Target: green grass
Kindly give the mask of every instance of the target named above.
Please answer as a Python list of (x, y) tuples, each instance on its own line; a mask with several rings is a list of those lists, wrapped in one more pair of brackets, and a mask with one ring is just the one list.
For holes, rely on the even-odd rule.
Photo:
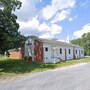
[(62, 67), (70, 65), (72, 65), (85, 62), (90, 62), (90, 58), (86, 58), (77, 60), (70, 60), (68, 61), (55, 64), (38, 64), (31, 62), (27, 62), (23, 60), (19, 59), (15, 59), (5, 58), (7, 59), (3, 58), (1, 59), (0, 60), (0, 76), (10, 76), (23, 75), (28, 73), (39, 72), (51, 69), (56, 69), (54, 68)]
[(0, 58), (4, 57), (4, 55), (0, 54)]

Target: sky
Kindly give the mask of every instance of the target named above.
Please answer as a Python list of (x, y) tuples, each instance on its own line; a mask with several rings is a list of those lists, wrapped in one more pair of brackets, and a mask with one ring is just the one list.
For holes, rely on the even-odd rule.
[(26, 36), (35, 35), (41, 37), (39, 38), (44, 38), (48, 39), (57, 38), (59, 40), (66, 40), (67, 37), (70, 37), (70, 40), (74, 39), (81, 38), (81, 36), (85, 33), (86, 33), (90, 32), (90, 0), (19, 0), (22, 2), (22, 6), (18, 11), (17, 9), (15, 13), (18, 17), (18, 19), (17, 21), (20, 25), (19, 31), (24, 35)]

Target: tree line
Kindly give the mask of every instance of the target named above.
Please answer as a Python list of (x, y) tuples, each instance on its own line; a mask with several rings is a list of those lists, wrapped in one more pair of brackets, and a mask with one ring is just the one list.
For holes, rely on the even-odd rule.
[(79, 45), (84, 48), (85, 55), (89, 55), (90, 57), (90, 32), (88, 33), (83, 34), (81, 38), (74, 40), (70, 41), (74, 44), (75, 44)]

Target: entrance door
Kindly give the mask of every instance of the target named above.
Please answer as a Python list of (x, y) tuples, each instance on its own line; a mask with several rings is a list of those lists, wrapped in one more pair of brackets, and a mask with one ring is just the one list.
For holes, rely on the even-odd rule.
[(67, 60), (67, 50), (65, 48), (65, 60)]
[(80, 50), (79, 51), (79, 59), (81, 57)]

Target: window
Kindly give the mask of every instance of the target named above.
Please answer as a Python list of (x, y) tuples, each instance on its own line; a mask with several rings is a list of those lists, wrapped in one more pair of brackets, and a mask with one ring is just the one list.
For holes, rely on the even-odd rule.
[(60, 48), (60, 54), (62, 54), (62, 48)]
[(46, 47), (45, 49), (46, 53), (48, 51), (48, 47)]
[(69, 48), (69, 54), (71, 54), (71, 50)]
[(76, 53), (77, 55), (77, 51), (76, 49)]

